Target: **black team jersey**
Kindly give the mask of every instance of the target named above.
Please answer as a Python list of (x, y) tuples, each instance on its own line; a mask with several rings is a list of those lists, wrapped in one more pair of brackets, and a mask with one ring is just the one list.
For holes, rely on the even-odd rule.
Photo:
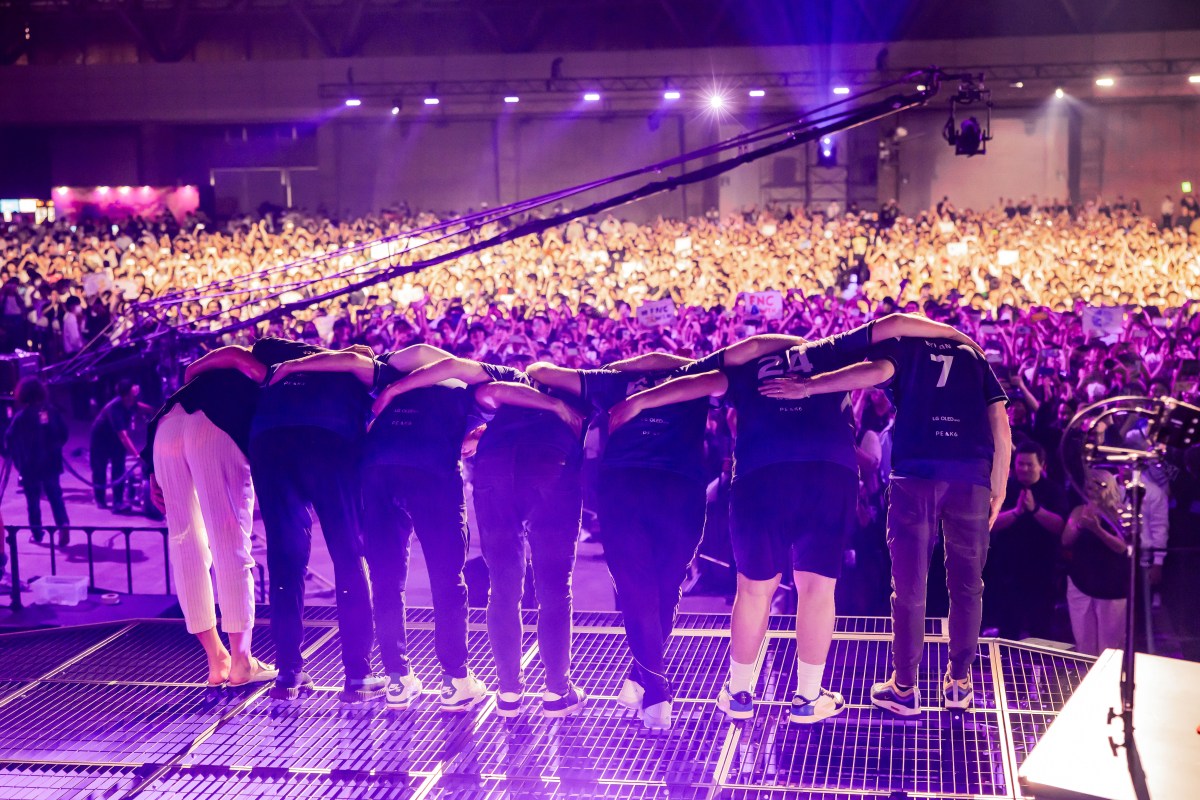
[(776, 463), (824, 461), (840, 465), (857, 473), (853, 416), (849, 396), (845, 393), (821, 395), (803, 399), (778, 399), (763, 396), (758, 390), (766, 380), (793, 375), (807, 376), (831, 371), (862, 360), (870, 349), (872, 322), (859, 328), (752, 360), (740, 366), (721, 368), (730, 383), (726, 397), (737, 412), (737, 430), (734, 451), (734, 478), (741, 478), (760, 468)]
[(989, 405), (1008, 400), (986, 359), (972, 347), (949, 339), (906, 338), (889, 340), (872, 349), (870, 360), (888, 360), (895, 368), (895, 374), (887, 388), (897, 409), (892, 458), (892, 474), (897, 476), (968, 482), (989, 488), (994, 449), (988, 414)]
[[(699, 480), (704, 478), (704, 439), (710, 402), (708, 397), (646, 410), (609, 435), (602, 458), (601, 467), (662, 469)], [(693, 364), (676, 370), (647, 371), (643, 372), (600, 369), (580, 371), (582, 398), (598, 412), (606, 413), (619, 402), (636, 393), (658, 385), (670, 379), (696, 373), (697, 365)]]
[[(311, 426), (324, 428), (355, 442), (362, 436), (370, 411), (371, 400), (369, 390), (353, 375), (343, 372), (296, 372), (277, 383), (263, 388), (251, 427), (251, 436), (276, 427)], [(318, 346), (276, 338), (266, 338), (258, 341), (252, 346), (252, 354), (258, 361), (270, 367), (322, 351)]]
[[(364, 443), (363, 460), (365, 465), (396, 465), (416, 468), (440, 474), (457, 474), (462, 443), (472, 424), (483, 422), (475, 406), (473, 389), (458, 381), (453, 381), (404, 393), (395, 398), (381, 413), (367, 433)], [(389, 354), (380, 355), (376, 393), (408, 374), (388, 365)]]
[[(487, 427), (479, 442), (476, 458), (499, 452), (510, 452), (527, 447), (550, 448), (572, 456), (582, 456), (582, 442), (554, 412), (503, 404), (487, 423)], [(485, 363), (481, 365), (493, 381), (516, 383), (536, 388), (548, 395), (560, 399), (583, 412), (582, 401), (572, 394), (544, 388), (536, 384), (522, 371), (509, 367)]]

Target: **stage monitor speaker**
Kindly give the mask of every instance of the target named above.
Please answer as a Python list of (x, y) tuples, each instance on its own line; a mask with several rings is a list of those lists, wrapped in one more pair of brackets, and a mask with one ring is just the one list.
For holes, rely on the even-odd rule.
[[(1121, 719), (1109, 720), (1109, 709), (1120, 711), (1121, 651), (1108, 649), (1101, 655), (1018, 772), (1020, 784), (1027, 797), (1079, 800), (1136, 800), (1125, 750), (1119, 747), (1124, 738)], [(1151, 800), (1192, 800), (1200, 796), (1200, 663), (1138, 653), (1135, 666), (1134, 722), (1136, 747)]]
[(0, 355), (0, 395), (12, 395), (19, 381), (23, 378), (37, 374), (41, 368), (41, 356), (37, 354), (25, 353), (14, 353), (10, 354)]

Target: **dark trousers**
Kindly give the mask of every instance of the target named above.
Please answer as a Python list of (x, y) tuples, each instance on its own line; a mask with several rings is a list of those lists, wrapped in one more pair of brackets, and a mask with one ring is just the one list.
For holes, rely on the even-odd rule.
[(409, 672), (404, 614), (404, 596), (408, 573), (410, 544), (414, 531), (420, 543), (430, 580), (435, 621), (435, 650), (445, 675), (460, 678), (467, 675), (467, 591), (463, 571), (468, 546), (462, 478), (457, 474), (441, 474), (407, 466), (371, 465), (363, 468), (362, 485), (364, 535), (375, 609), (375, 622), (383, 664), (388, 673), (404, 675)]
[(950, 671), (955, 679), (967, 678), (977, 654), (982, 611), (983, 575), (989, 544), (989, 488), (962, 482), (893, 476), (889, 489), (887, 541), (892, 561), (893, 660), (898, 684), (915, 685), (923, 647), (928, 573), (940, 522), (945, 542), (946, 581), (949, 598)]
[(250, 463), (266, 533), (272, 631), (281, 675), (298, 674), (304, 666), (301, 652), (305, 579), (310, 555), (313, 511), (318, 519), (334, 566), (342, 659), (347, 679), (358, 679), (370, 674), (370, 653), (373, 637), (370, 596), (357, 514), (359, 499), (357, 446), (352, 442), (323, 428), (299, 426), (267, 430), (251, 440)]
[(113, 449), (92, 445), (89, 455), (95, 499), (98, 506), (103, 507), (106, 503), (107, 490), (111, 485), (112, 495), (112, 507), (117, 508), (128, 504), (127, 491), (128, 482), (125, 478), (126, 468), (126, 453), (123, 448)]
[(1017, 559), (1005, 560), (1002, 566), (1008, 571), (993, 570), (990, 561), (995, 556), (994, 551), (989, 557), (988, 567), (985, 571), (986, 585), (984, 600), (985, 615), (991, 626), (996, 627), (1000, 637), (1017, 640), (1029, 636), (1050, 639), (1054, 634), (1053, 629), (1056, 586), (1053, 572), (1042, 568), (1048, 562), (1036, 560), (1043, 558), (1043, 554), (1030, 552), (1023, 554), (1030, 560), (1023, 563)]
[(599, 483), (599, 508), (605, 555), (624, 622), (627, 642), (634, 662), (631, 674), (645, 689), (644, 705), (648, 706), (671, 699), (671, 687), (665, 674), (664, 651), (674, 625), (681, 596), (681, 586), (703, 534), (706, 499), (703, 482), (663, 470), (632, 468), (611, 468), (601, 471)]
[(63, 529), (70, 524), (62, 493), (59, 475), (44, 475), (22, 474), (22, 483), (25, 493), (31, 533), (39, 539), (43, 534), (41, 500), (43, 493), (50, 505), (55, 525)]
[(497, 665), (501, 691), (521, 692), (521, 604), (526, 566), (523, 534), (528, 539), (538, 610), (537, 630), (539, 650), (546, 672), (546, 688), (560, 695), (568, 691), (572, 600), (571, 584), (581, 515), (580, 463), (577, 456), (535, 446), (478, 456), (474, 472), (474, 494), (482, 551), (489, 571), (490, 587), (487, 614), (489, 639)]

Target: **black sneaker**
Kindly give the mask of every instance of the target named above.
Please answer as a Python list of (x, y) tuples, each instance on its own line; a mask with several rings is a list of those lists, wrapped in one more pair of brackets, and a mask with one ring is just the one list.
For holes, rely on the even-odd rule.
[(347, 678), (344, 688), (339, 697), (343, 703), (353, 703), (369, 701), (384, 696), (390, 681), (387, 675), (377, 673), (354, 679)]
[(520, 714), (523, 694), (520, 692), (514, 692), (501, 691), (497, 693), (495, 716), (508, 718), (515, 717)]
[(314, 690), (314, 683), (311, 677), (304, 673), (294, 673), (290, 674), (280, 674), (267, 694), (270, 698), (276, 700), (296, 700), (302, 696), (311, 694)]
[(543, 716), (550, 718), (562, 718), (575, 713), (582, 709), (586, 702), (586, 695), (577, 687), (569, 683), (565, 694), (559, 695), (548, 690), (543, 692), (542, 699)]

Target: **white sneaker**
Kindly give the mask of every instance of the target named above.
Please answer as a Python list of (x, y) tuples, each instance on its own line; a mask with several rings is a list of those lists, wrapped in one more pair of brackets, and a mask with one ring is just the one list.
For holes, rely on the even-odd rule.
[(953, 679), (949, 671), (944, 675), (942, 691), (945, 707), (949, 709), (964, 710), (970, 708), (973, 702), (973, 688), (970, 677), (962, 680)]
[(642, 709), (639, 715), (646, 728), (666, 730), (671, 728), (673, 723), (672, 702), (668, 700), (657, 703)]
[(467, 676), (460, 678), (451, 678), (447, 676), (444, 680), (444, 686), (439, 699), (441, 712), (465, 712), (476, 706), (488, 696), (488, 691), (485, 685), (468, 670)]
[(407, 710), (423, 689), (423, 684), (415, 673), (393, 678), (387, 688), (385, 698), (386, 707), (390, 710)]
[(846, 709), (846, 702), (840, 693), (821, 688), (818, 693), (816, 699), (810, 700), (797, 693), (793, 696), (789, 718), (789, 722), (796, 724), (811, 724), (838, 715)]
[(620, 692), (616, 699), (617, 703), (632, 711), (641, 711), (645, 690), (643, 686), (635, 681), (627, 678), (624, 683)]

